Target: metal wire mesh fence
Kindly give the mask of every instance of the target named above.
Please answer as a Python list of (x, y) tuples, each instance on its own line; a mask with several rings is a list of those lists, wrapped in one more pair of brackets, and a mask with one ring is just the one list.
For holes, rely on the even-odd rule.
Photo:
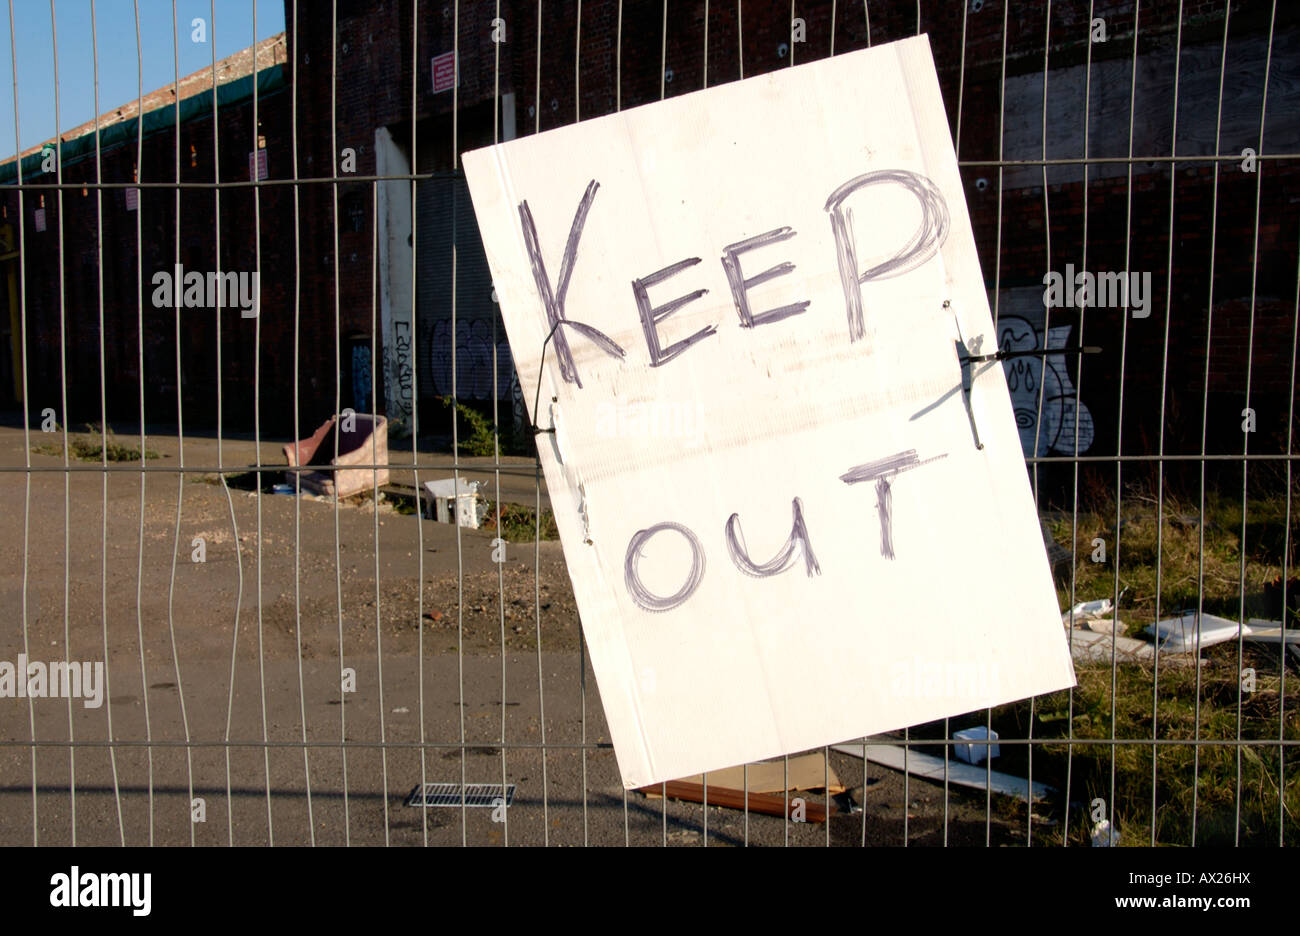
[[(1300, 233), (1300, 15), (1263, 2), (644, 2), (284, 3), (285, 35), (260, 38), (254, 1), (252, 46), (195, 74), (146, 91), (141, 18), (167, 17), (177, 49), (198, 24), (215, 34), (223, 12), (92, 2), (87, 9), (96, 89), (92, 122), (60, 130), (59, 32), (51, 3), (52, 76), (19, 71), (24, 43), (9, 6), (16, 157), (2, 165), (8, 324), (2, 438), (4, 622), (0, 630), (0, 840), (8, 844), (991, 844), (1284, 843), (1296, 836), (1300, 781), (1287, 764), (1300, 740), (1292, 511)], [(925, 32), (934, 50), (1001, 351), (1051, 351), (1004, 362), (1079, 682), (1076, 689), (814, 752), (814, 780), (795, 785), (790, 757), (777, 784), (734, 799), (705, 784), (700, 804), (669, 790), (623, 790), (459, 161), (462, 151)], [(98, 97), (104, 9), (134, 22), (138, 97), (109, 112)], [(55, 139), (25, 151), (19, 141), (19, 82), (54, 80)], [(958, 730), (997, 732), (996, 760)], [(340, 428), (351, 418), (364, 428), (359, 446)], [(130, 70), (118, 49), (105, 66)]]

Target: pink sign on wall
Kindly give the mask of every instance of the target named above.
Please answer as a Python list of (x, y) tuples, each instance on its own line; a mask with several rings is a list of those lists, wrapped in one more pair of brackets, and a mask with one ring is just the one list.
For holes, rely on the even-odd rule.
[(440, 93), (451, 90), (456, 81), (455, 54), (453, 50), (432, 58), (433, 93)]
[(250, 180), (264, 180), (268, 178), (267, 150), (262, 148), (250, 153), (248, 158), (249, 164), (249, 176)]

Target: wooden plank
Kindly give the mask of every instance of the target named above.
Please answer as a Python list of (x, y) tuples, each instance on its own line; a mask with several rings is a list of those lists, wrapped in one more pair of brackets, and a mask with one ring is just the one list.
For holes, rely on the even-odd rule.
[(678, 778), (682, 782), (700, 784), (707, 782), (709, 788), (722, 787), (737, 790), (747, 789), (752, 793), (771, 793), (780, 794), (787, 790), (794, 791), (827, 789), (830, 794), (843, 793), (846, 789), (821, 752), (789, 757), (788, 776), (785, 761), (779, 760), (749, 764), (747, 774), (743, 765), (708, 772), (706, 778), (699, 774)]
[[(827, 806), (806, 797), (790, 796), (788, 802), (784, 795), (757, 793), (710, 785), (707, 790), (708, 805), (745, 810), (747, 798), (749, 812), (793, 818), (796, 810), (795, 800), (802, 799), (804, 805), (802, 819), (807, 822), (825, 822), (827, 817)], [(705, 802), (705, 789), (703, 785), (684, 781), (669, 781), (665, 783), (638, 788), (638, 793), (666, 795), (670, 798), (699, 803)], [(831, 803), (830, 814), (835, 814), (836, 808)]]

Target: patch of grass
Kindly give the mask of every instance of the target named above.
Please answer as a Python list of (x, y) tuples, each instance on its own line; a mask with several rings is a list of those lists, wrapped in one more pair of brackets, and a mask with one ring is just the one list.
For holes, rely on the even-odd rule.
[[(1287, 496), (1275, 488), (1270, 496), (1250, 496), (1245, 513), (1245, 545), (1243, 550), (1243, 509), (1240, 495), (1207, 491), (1203, 517), (1198, 499), (1165, 497), (1162, 511), (1150, 491), (1133, 487), (1122, 499), (1118, 535), (1116, 527), (1116, 505), (1113, 496), (1102, 492), (1081, 505), (1075, 524), (1068, 513), (1048, 522), (1055, 540), (1068, 551), (1073, 533), (1077, 556), (1074, 601), (1113, 597), (1117, 575), (1120, 589), (1127, 589), (1120, 607), (1121, 618), (1132, 628), (1155, 621), (1159, 572), (1159, 611), (1161, 619), (1198, 606), (1198, 594), (1205, 612), (1236, 619), (1244, 604), (1246, 617), (1283, 618), (1278, 591), (1282, 572)], [(1295, 594), (1288, 594), (1287, 626), (1300, 626)], [(1058, 587), (1060, 607), (1069, 608), (1071, 597), (1068, 573)], [(1292, 577), (1296, 570), (1296, 538), (1293, 534), (1287, 566)], [(1097, 538), (1105, 541), (1106, 561), (1093, 562)], [(1300, 497), (1299, 488), (1292, 494), (1293, 524)]]
[(536, 511), (531, 507), (509, 503), (497, 505), (487, 500), (487, 514), (481, 528), (497, 535), (509, 542), (532, 542), (539, 533), (542, 540), (558, 540), (559, 534), (552, 511), (548, 508), (543, 508), (539, 529)]
[[(1283, 699), (1276, 647), (1246, 645), (1242, 663), (1256, 671), (1254, 691), (1243, 691), (1235, 643), (1208, 648), (1198, 687), (1197, 667), (1161, 665), (1157, 694), (1153, 670), (1145, 665), (1123, 664), (1112, 674), (1109, 665), (1075, 664), (1078, 684), (1072, 694), (1063, 691), (1036, 699), (1031, 720), (1029, 701), (993, 710), (993, 728), (1003, 737), (1027, 737), (1032, 723), (1033, 739), (1136, 740), (1200, 740), (1203, 744), (1034, 744), (1033, 777), (1064, 792), (1068, 769), (1071, 801), (1083, 804), (1083, 813), (1071, 814), (1070, 841), (1086, 842), (1095, 799), (1103, 799), (1108, 815), (1112, 797), (1123, 845), (1150, 843), (1154, 794), (1155, 841), (1164, 844), (1191, 844), (1194, 817), (1196, 845), (1232, 845), (1239, 835), (1241, 844), (1277, 844), (1280, 820), (1287, 839), (1300, 834), (1300, 775), (1288, 769), (1284, 786), (1278, 786), (1282, 752), (1278, 745), (1236, 745), (1235, 740), (1300, 739), (1300, 680), (1289, 672)], [(1029, 766), (1026, 745), (1005, 745), (995, 768), (1025, 776)]]
[(412, 515), (417, 513), (417, 500), (413, 497), (395, 497), (389, 499), (394, 512), (403, 515)]
[[(68, 442), (69, 457), (76, 460), (102, 462), (132, 462), (140, 460), (140, 449), (135, 445), (120, 444), (111, 427), (103, 434), (95, 424), (86, 424), (86, 434), (69, 435)], [(62, 441), (53, 443), (44, 443), (32, 446), (32, 452), (60, 457), (64, 454)], [(145, 447), (145, 460), (158, 459), (162, 457), (159, 453)]]
[[(1292, 659), (1282, 660), (1277, 646), (1247, 643), (1240, 650), (1235, 641), (1205, 649), (1200, 670), (1185, 657), (1161, 656), (1159, 674), (1148, 664), (1076, 662), (1077, 688), (992, 710), (992, 727), (1004, 738), (1032, 738), (1032, 777), (1068, 793), (1073, 806), (1067, 827), (1070, 843), (1087, 844), (1096, 800), (1108, 816), (1112, 805), (1123, 845), (1149, 843), (1180, 844), (1196, 844), (1276, 844), (1280, 830), (1289, 839), (1300, 834), (1300, 774), (1278, 775), (1284, 759), (1277, 741), (1300, 739), (1300, 683)], [(1167, 487), (1158, 500), (1152, 481), (1127, 486), (1120, 500), (1101, 482), (1083, 485), (1077, 515), (1066, 511), (1047, 516), (1047, 528), (1059, 545), (1076, 551), (1073, 594), (1069, 563), (1057, 583), (1059, 606), (1123, 594), (1115, 616), (1128, 625), (1127, 637), (1139, 637), (1156, 622), (1196, 608), (1234, 620), (1242, 613), (1300, 626), (1296, 535), (1287, 543), (1289, 501), (1292, 528), (1300, 501), (1300, 484), (1288, 489), (1281, 477), (1260, 469), (1251, 471), (1251, 489), (1243, 510), (1241, 488), (1206, 489), (1203, 510), (1199, 489), (1183, 495)], [(1027, 777), (1030, 747), (1005, 744), (994, 768)], [(1059, 844), (1060, 826), (1035, 832), (1035, 838)], [(1284, 559), (1289, 573), (1287, 607), (1282, 606), (1280, 590)], [(943, 732), (941, 723), (912, 734), (936, 738)], [(984, 721), (983, 714), (953, 723), (953, 730)], [(1243, 685), (1243, 670), (1253, 669), (1254, 690)], [(1237, 738), (1274, 744), (1237, 744)], [(1086, 742), (1122, 742), (1063, 744), (1070, 737)], [(1287, 667), (1284, 698), (1280, 667)]]

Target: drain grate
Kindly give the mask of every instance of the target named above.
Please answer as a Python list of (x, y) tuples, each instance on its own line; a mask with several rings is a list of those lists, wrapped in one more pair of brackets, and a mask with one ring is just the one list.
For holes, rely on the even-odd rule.
[[(458, 783), (425, 783), (422, 788), (418, 784), (407, 797), (405, 805), (415, 807), (460, 807), (462, 803), (462, 785)], [(512, 806), (516, 788), (514, 784), (504, 787), (500, 784), (464, 784), (463, 789), (463, 799), (465, 807), (478, 808), (491, 808), (501, 805)]]

